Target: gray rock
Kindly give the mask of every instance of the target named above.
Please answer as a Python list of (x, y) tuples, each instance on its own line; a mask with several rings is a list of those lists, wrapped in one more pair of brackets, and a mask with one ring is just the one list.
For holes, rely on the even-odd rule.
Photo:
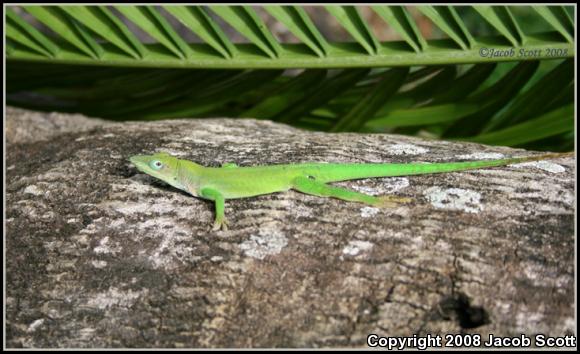
[(333, 134), (305, 132), (272, 122), (247, 119), (199, 119), (150, 122), (110, 123), (62, 114), (46, 114), (8, 108), (7, 120), (6, 203), (6, 347), (46, 348), (151, 347), (366, 347), (367, 335), (402, 336), (457, 333), (500, 336), (541, 333), (554, 336), (574, 334), (574, 256), (575, 160), (570, 158), (457, 173), (350, 181), (338, 184), (373, 194), (392, 193), (414, 201), (388, 210), (290, 192), (230, 201), (225, 206), (231, 230), (211, 232), (213, 205), (172, 188), (136, 171), (126, 160), (131, 155), (165, 151), (212, 167), (231, 161), (241, 166), (298, 162), (434, 162), (530, 155), (527, 151), (474, 144), (431, 141), (396, 135)]
[(46, 113), (33, 111), (12, 107), (7, 107), (6, 110), (5, 130), (7, 144), (22, 143), (43, 140), (47, 140), (54, 136), (62, 133), (75, 131), (77, 132), (90, 130), (105, 123), (103, 119), (89, 118), (80, 114), (72, 114)]

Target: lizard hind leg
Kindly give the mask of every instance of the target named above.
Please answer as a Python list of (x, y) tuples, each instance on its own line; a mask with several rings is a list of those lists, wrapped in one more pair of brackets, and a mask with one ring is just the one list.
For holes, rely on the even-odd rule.
[(332, 186), (308, 177), (298, 177), (293, 181), (292, 188), (303, 193), (313, 195), (324, 197), (330, 197), (348, 201), (358, 202), (377, 207), (394, 207), (397, 203), (408, 202), (409, 198), (401, 198), (390, 196), (383, 196), (377, 197), (343, 188)]

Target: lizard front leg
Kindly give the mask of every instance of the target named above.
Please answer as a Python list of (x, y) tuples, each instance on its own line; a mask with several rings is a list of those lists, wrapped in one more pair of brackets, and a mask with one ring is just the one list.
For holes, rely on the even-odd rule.
[(343, 200), (358, 202), (378, 207), (387, 207), (394, 206), (397, 202), (402, 203), (410, 201), (410, 199), (390, 196), (381, 196), (377, 197), (338, 187), (329, 185), (322, 182), (317, 181), (311, 177), (298, 177), (293, 180), (292, 188), (303, 193), (313, 195), (325, 197), (331, 197)]
[(221, 193), (218, 190), (208, 187), (201, 189), (201, 196), (210, 200), (214, 201), (215, 205), (215, 219), (213, 229), (215, 231), (220, 229), (227, 230), (227, 221), (225, 217), (225, 199)]

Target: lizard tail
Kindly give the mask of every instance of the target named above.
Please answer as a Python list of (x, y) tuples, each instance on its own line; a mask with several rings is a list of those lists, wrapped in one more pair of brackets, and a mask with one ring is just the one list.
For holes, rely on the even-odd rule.
[(459, 162), (427, 163), (387, 164), (349, 164), (335, 165), (329, 164), (321, 168), (321, 171), (313, 172), (318, 178), (317, 179), (323, 182), (332, 182), (364, 178), (416, 175), (423, 174), (430, 174), (460, 171), (493, 167), (547, 159), (569, 157), (574, 156), (574, 152), (566, 153), (550, 153), (531, 156), (507, 158), (491, 160), (483, 160)]
[(531, 156), (507, 158), (492, 160), (484, 160), (460, 162), (426, 164), (422, 165), (418, 169), (414, 171), (411, 169), (408, 174), (438, 173), (459, 171), (477, 169), (502, 166), (519, 163), (537, 161), (541, 160), (574, 156), (574, 152), (568, 152), (566, 153), (549, 153)]
[(393, 195), (386, 195), (382, 196), (377, 196), (376, 199), (375, 203), (372, 205), (378, 208), (393, 208), (402, 203), (408, 203), (412, 201), (412, 199), (410, 198), (391, 196)]

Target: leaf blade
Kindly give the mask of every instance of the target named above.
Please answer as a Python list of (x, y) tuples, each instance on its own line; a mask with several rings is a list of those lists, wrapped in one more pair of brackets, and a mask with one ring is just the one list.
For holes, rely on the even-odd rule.
[(374, 115), (397, 91), (404, 82), (410, 68), (394, 68), (383, 74), (381, 80), (375, 84), (360, 101), (349, 110), (346, 114), (341, 117), (331, 130), (332, 132), (345, 131), (351, 131), (360, 129), (368, 120), (372, 119)]
[(320, 57), (325, 57), (329, 50), (328, 44), (324, 38), (317, 29), (312, 22), (305, 11), (301, 8), (296, 6), (286, 6), (270, 5), (263, 8), (279, 21), (283, 23), (286, 27), (312, 50), (316, 54)]
[(232, 58), (236, 56), (237, 50), (220, 28), (209, 16), (201, 6), (168, 6), (163, 7), (172, 15), (219, 53), (225, 58)]
[(544, 138), (571, 131), (574, 124), (574, 105), (568, 105), (554, 110), (534, 119), (501, 130), (480, 135), (469, 139), (470, 141), (493, 145), (498, 145), (513, 146), (527, 143)]
[(354, 6), (332, 6), (325, 6), (328, 12), (332, 14), (338, 21), (340, 25), (344, 27), (359, 44), (371, 55), (377, 54), (380, 50), (380, 46), (377, 40), (366, 23), (362, 18)]
[(407, 11), (401, 6), (372, 6), (372, 8), (384, 21), (392, 26), (403, 38), (415, 52), (419, 53), (427, 48), (427, 43)]
[(141, 59), (146, 56), (148, 51), (138, 39), (131, 33), (127, 27), (104, 6), (62, 6), (61, 9), (90, 29), (104, 38), (127, 54), (136, 59)]
[(6, 12), (7, 35), (15, 41), (53, 58), (57, 56), (60, 48), (47, 37), (35, 28), (22, 19), (11, 9), (7, 7)]
[(102, 48), (89, 36), (87, 36), (85, 29), (78, 25), (73, 18), (67, 16), (66, 12), (61, 11), (58, 7), (48, 6), (24, 6), (24, 9), (38, 20), (43, 23), (60, 36), (82, 52), (93, 58), (97, 59), (101, 57), (103, 53)]
[(499, 6), (479, 5), (473, 7), (481, 16), (495, 28), (515, 47), (517, 47), (523, 44), (525, 40), (524, 36), (516, 21), (507, 6)]
[(478, 108), (476, 104), (462, 103), (450, 103), (438, 105), (390, 111), (386, 116), (380, 117), (376, 117), (366, 123), (366, 126), (373, 129), (419, 126), (450, 122), (469, 114), (474, 113)]
[(273, 117), (273, 120), (286, 123), (297, 121), (314, 109), (320, 107), (352, 86), (357, 82), (366, 76), (369, 71), (368, 69), (354, 69), (352, 70), (344, 70), (335, 76), (322, 81), (312, 89), (312, 93), (299, 105), (292, 106)]
[(541, 17), (560, 33), (569, 43), (574, 43), (574, 23), (573, 21), (563, 7), (559, 6), (551, 6), (539, 5), (532, 7)]
[(248, 117), (264, 119), (271, 119), (281, 112), (298, 103), (300, 99), (305, 97), (316, 83), (322, 81), (326, 75), (326, 70), (307, 70), (302, 73), (291, 80), (270, 95), (264, 98), (261, 102), (240, 114), (241, 117)]
[(448, 6), (437, 6), (423, 5), (421, 6), (417, 6), (418, 10), (420, 11), (432, 21), (444, 32), (452, 38), (459, 47), (465, 50), (474, 47), (474, 41), (471, 35), (453, 8)]
[(179, 58), (183, 59), (191, 56), (191, 50), (188, 46), (175, 32), (166, 20), (151, 6), (139, 6), (117, 5), (114, 7), (127, 18), (160, 43)]
[(210, 9), (232, 26), (241, 34), (253, 43), (272, 59), (280, 56), (281, 48), (279, 44), (256, 13), (248, 6), (210, 6)]

